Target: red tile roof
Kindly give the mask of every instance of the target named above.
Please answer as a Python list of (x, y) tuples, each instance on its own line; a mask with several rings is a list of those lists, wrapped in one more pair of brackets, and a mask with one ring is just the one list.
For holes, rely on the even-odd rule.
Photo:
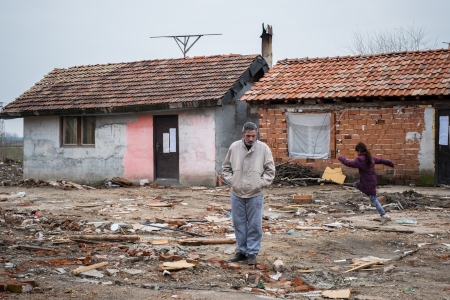
[(125, 63), (120, 63), (71, 67), (66, 69), (55, 69), (32, 87), (3, 109), (2, 114), (12, 116), (19, 116), (49, 114), (64, 114), (69, 111), (78, 110), (86, 111), (93, 110), (103, 110), (107, 112), (113, 110), (125, 111), (131, 107), (136, 108), (142, 107), (155, 109), (173, 107), (187, 103), (201, 105), (220, 105), (222, 99), (249, 68), (256, 62), (258, 68), (266, 64), (260, 55), (227, 55), (174, 59), (151, 60)]
[(278, 61), (276, 65), (244, 95), (241, 100), (263, 101), (321, 99), (345, 100), (349, 98), (370, 97), (450, 96), (450, 49), (440, 49), (432, 50), (371, 55), (345, 56), (345, 57), (290, 59)]

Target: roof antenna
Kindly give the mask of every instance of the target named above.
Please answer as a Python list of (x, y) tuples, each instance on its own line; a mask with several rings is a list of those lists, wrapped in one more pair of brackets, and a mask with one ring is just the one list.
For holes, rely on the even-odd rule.
[[(188, 35), (168, 36), (154, 36), (149, 38), (173, 38), (179, 47), (183, 54), (185, 59), (187, 53), (192, 47), (202, 36), (215, 35), (223, 35), (221, 34), (198, 34), (194, 35)], [(189, 40), (192, 37), (197, 37), (191, 44), (188, 48)], [(181, 37), (182, 38), (184, 39), (182, 41)], [(181, 45), (182, 46), (184, 47), (182, 49)]]

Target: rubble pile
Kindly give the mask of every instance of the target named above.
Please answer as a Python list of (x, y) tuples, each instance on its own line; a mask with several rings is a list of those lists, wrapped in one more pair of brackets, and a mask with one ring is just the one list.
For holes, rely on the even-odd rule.
[(16, 186), (23, 177), (23, 164), (20, 162), (15, 162), (11, 160), (6, 161), (8, 162), (0, 162), (0, 186)]
[[(385, 209), (391, 213), (396, 221), (382, 227), (374, 207), (361, 208), (359, 204), (368, 202), (368, 198), (352, 188), (333, 185), (316, 186), (307, 188), (271, 188), (266, 191), (263, 218), (263, 245), (256, 266), (227, 262), (236, 250), (228, 188), (157, 189), (147, 186), (98, 190), (41, 188), (2, 193), (0, 204), (0, 286), (0, 294), (19, 293), (54, 295), (65, 298), (69, 289), (70, 297), (108, 299), (107, 295), (86, 295), (86, 290), (97, 290), (98, 284), (116, 289), (123, 287), (132, 288), (134, 298), (149, 298), (137, 296), (140, 290), (168, 293), (175, 291), (236, 291), (289, 299), (332, 297), (346, 299), (356, 294), (363, 298), (377, 295), (377, 291), (365, 288), (374, 285), (393, 290), (386, 298), (394, 298), (397, 293), (395, 282), (414, 285), (415, 289), (436, 285), (429, 281), (421, 285), (417, 276), (408, 281), (403, 273), (426, 272), (415, 268), (422, 265), (415, 255), (420, 246), (420, 261), (427, 259), (434, 266), (419, 280), (430, 280), (447, 272), (444, 265), (449, 263), (450, 244), (445, 230), (448, 219), (446, 207), (450, 197), (436, 197), (415, 192), (393, 193), (380, 193)], [(407, 206), (405, 201), (422, 201), (429, 203), (420, 210), (420, 215), (413, 214), (417, 207)], [(398, 202), (404, 203), (406, 207), (393, 206)], [(440, 215), (431, 215), (437, 209)]]
[(292, 186), (300, 186), (317, 185), (318, 182), (321, 181), (321, 174), (316, 170), (311, 167), (291, 162), (285, 162), (280, 164), (276, 165), (276, 174), (275, 178), (273, 182), (274, 185)]

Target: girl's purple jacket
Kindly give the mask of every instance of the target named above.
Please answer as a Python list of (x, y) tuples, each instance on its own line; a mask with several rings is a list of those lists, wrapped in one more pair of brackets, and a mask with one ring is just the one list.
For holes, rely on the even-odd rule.
[(375, 164), (382, 164), (393, 168), (394, 166), (393, 162), (389, 160), (372, 157), (372, 165), (367, 167), (365, 153), (361, 153), (356, 159), (352, 160), (347, 160), (343, 155), (338, 158), (345, 166), (359, 169), (360, 178), (361, 179), (357, 181), (356, 186), (357, 188), (367, 195), (372, 196), (376, 196), (377, 176), (374, 168)]

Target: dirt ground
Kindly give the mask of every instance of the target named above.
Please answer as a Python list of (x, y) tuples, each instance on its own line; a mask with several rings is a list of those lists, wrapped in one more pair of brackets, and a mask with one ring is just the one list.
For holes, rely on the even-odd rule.
[[(52, 186), (37, 187), (11, 186), (0, 186), (0, 298), (15, 299), (215, 299), (325, 299), (324, 291), (350, 291), (349, 299), (450, 299), (450, 190), (443, 188), (424, 188), (404, 186), (381, 186), (378, 194), (386, 197), (385, 207), (394, 220), (382, 226), (375, 209), (369, 206), (369, 199), (353, 188), (332, 184), (325, 185), (272, 187), (266, 190), (263, 228), (265, 232), (256, 268), (243, 263), (230, 264), (226, 261), (234, 254), (236, 245), (229, 243), (233, 233), (230, 216), (229, 190), (226, 186), (217, 188), (156, 186), (108, 187), (93, 189), (63, 189)], [(312, 195), (312, 203), (300, 205), (293, 202), (293, 194)], [(75, 269), (104, 262), (102, 267), (75, 275)], [(185, 260), (187, 265), (168, 272), (171, 261)], [(121, 237), (121, 241), (108, 240), (104, 237)], [(116, 224), (121, 227), (116, 231), (110, 231)], [(17, 288), (22, 289), (21, 293), (10, 292)], [(167, 225), (170, 229), (160, 229)], [(98, 240), (87, 239), (93, 236)]]

